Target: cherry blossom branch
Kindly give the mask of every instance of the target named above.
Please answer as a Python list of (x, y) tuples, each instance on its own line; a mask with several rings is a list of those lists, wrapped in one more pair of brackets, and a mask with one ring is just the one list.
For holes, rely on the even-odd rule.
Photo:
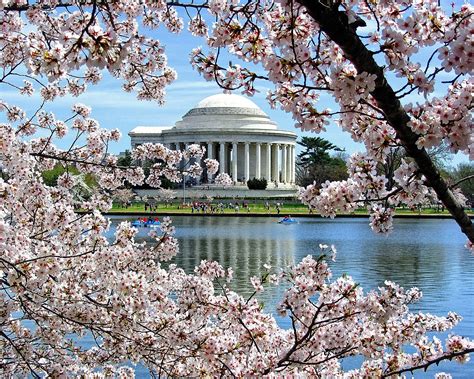
[(61, 259), (70, 259), (84, 256), (95, 252), (95, 248), (92, 250), (83, 252), (78, 254), (66, 255), (56, 255), (52, 254), (28, 259), (21, 261), (15, 263), (15, 265), (19, 265), (31, 263), (42, 259), (56, 258)]
[(3, 336), (14, 349), (23, 360), (27, 366), (33, 376), (34, 377), (39, 379), (41, 376), (37, 374), (35, 370), (32, 367), (21, 350), (21, 349), (17, 347), (13, 340), (5, 333), (0, 328), (0, 335)]
[(247, 326), (243, 321), (241, 318), (236, 319), (239, 321), (239, 322), (244, 328), (246, 330), (252, 341), (252, 344), (255, 345), (256, 348), (259, 353), (261, 353), (261, 351), (252, 333)]
[(474, 175), (470, 175), (468, 176), (463, 178), (454, 183), (455, 184), (450, 185), (450, 188), (454, 188), (457, 187), (457, 186), (465, 181), (467, 181), (473, 179), (474, 179)]
[[(292, 361), (291, 356), (297, 351), (306, 343), (310, 341), (315, 332), (314, 328), (320, 326), (320, 323), (326, 323), (327, 325), (333, 322), (338, 322), (343, 320), (352, 315), (347, 316), (345, 315), (340, 317), (334, 318), (334, 321), (330, 320), (326, 320), (318, 322), (317, 320), (319, 315), (323, 308), (335, 305), (347, 296), (345, 294), (334, 301), (330, 303), (323, 303), (318, 306), (312, 318), (310, 325), (306, 326), (301, 320), (297, 320), (304, 325), (307, 329), (304, 335), (298, 338), (297, 331), (295, 325), (294, 320), (299, 318), (293, 313), (291, 318), (292, 322), (294, 335), (294, 341), (292, 347), (286, 352), (285, 356), (280, 359), (276, 365), (278, 368), (286, 363), (291, 363)], [(262, 373), (266, 374), (270, 372), (270, 368)], [(324, 361), (318, 363), (323, 363), (325, 360)]]
[(441, 362), (445, 360), (451, 360), (454, 358), (468, 354), (474, 353), (474, 348), (469, 348), (462, 351), (450, 353), (437, 358), (432, 360), (427, 361), (426, 363), (411, 367), (394, 371), (389, 372), (382, 375), (381, 378), (387, 378), (395, 376), (395, 375), (399, 375), (405, 372), (411, 372), (422, 369), (425, 371), (429, 367), (434, 364), (438, 365)]
[(442, 81), (441, 83), (446, 84), (454, 84), (462, 75), (463, 77), (463, 74), (459, 74), (457, 75), (451, 80)]
[(171, 1), (166, 4), (170, 7), (175, 7), (190, 8), (199, 9), (197, 10), (204, 9), (208, 9), (209, 7), (209, 5), (205, 4), (207, 3), (201, 4), (185, 3), (177, 1)]
[(347, 354), (348, 353), (357, 349), (359, 347), (353, 346), (347, 346), (339, 349), (342, 349), (338, 352), (334, 354), (330, 354), (330, 352), (323, 352), (327, 354), (326, 358), (320, 360), (315, 362), (302, 361), (298, 360), (289, 359), (288, 362), (290, 364), (301, 364), (311, 366), (317, 366), (336, 358), (341, 358)]
[[(22, 12), (26, 11), (31, 8), (32, 5), (31, 5), (27, 3), (27, 4), (20, 5), (16, 4), (6, 6), (4, 9), (6, 11)], [(64, 2), (59, 2), (53, 6), (45, 5), (41, 5), (41, 9), (44, 10), (51, 10), (57, 8), (67, 8), (76, 5), (72, 2), (62, 3)], [(94, 3), (98, 0), (92, 0), (89, 2), (94, 2)]]
[(309, 0), (297, 0), (306, 8), (308, 12), (319, 25), (322, 31), (343, 50), (346, 56), (356, 68), (359, 73), (365, 72), (376, 76), (375, 90), (370, 93), (376, 101), (379, 107), (384, 113), (388, 123), (393, 127), (407, 154), (415, 160), (422, 174), (426, 177), (427, 181), (436, 193), (438, 197), (444, 204), (469, 240), (474, 243), (474, 226), (461, 205), (456, 199), (433, 162), (424, 148), (420, 149), (416, 143), (419, 136), (410, 129), (408, 125), (410, 117), (404, 109), (385, 76), (383, 68), (376, 63), (371, 53), (356, 34), (354, 34), (348, 23), (344, 22), (336, 10), (325, 7), (318, 1), (314, 2)]
[(218, 358), (218, 360), (223, 366), (230, 374), (233, 378), (237, 378), (235, 374), (234, 374), (232, 370), (222, 359)]
[(74, 163), (88, 165), (98, 166), (106, 168), (117, 169), (128, 170), (132, 167), (123, 166), (108, 164), (97, 162), (95, 162), (73, 158), (69, 158), (65, 156), (59, 156), (43, 153), (30, 153), (31, 156), (56, 160), (61, 161)]

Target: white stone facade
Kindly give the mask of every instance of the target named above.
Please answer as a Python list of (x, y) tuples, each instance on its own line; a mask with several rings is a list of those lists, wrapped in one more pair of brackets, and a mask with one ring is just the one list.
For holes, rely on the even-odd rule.
[[(248, 99), (241, 96), (230, 94), (219, 94), (204, 99), (195, 107), (189, 111), (172, 127), (137, 127), (130, 132), (132, 148), (146, 142), (161, 143), (172, 149), (184, 149), (186, 145), (195, 143), (206, 147), (206, 154), (203, 159), (208, 158), (218, 159), (220, 166), (220, 172), (228, 173), (232, 178), (236, 186), (244, 185), (247, 180), (255, 178), (266, 179), (269, 184), (267, 188), (276, 188), (287, 189), (295, 187), (295, 149), (296, 133), (278, 130), (276, 125), (258, 106)], [(212, 178), (205, 173), (201, 179), (201, 184), (212, 183)]]

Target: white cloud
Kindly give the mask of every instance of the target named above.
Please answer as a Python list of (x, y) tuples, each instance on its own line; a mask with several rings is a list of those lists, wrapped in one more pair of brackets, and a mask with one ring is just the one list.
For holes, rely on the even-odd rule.
[(186, 90), (193, 90), (197, 88), (202, 89), (208, 89), (219, 90), (219, 89), (218, 85), (213, 82), (209, 82), (204, 80), (198, 81), (178, 81), (173, 83), (168, 87), (167, 88), (167, 92), (170, 92)]
[[(47, 103), (45, 107), (47, 109), (67, 111), (74, 104), (78, 102), (91, 106), (93, 110), (104, 109), (115, 109), (126, 112), (141, 110), (153, 110), (155, 111), (161, 107), (154, 101), (145, 101), (136, 99), (135, 93), (126, 93), (118, 89), (104, 90), (91, 87), (87, 92), (78, 97), (67, 96), (58, 98), (52, 103)], [(174, 108), (178, 106), (185, 105), (189, 106), (200, 101), (203, 97), (218, 93), (219, 89), (215, 84), (203, 82), (184, 82), (171, 85), (166, 90), (165, 104), (163, 108)], [(39, 93), (35, 93), (32, 97), (27, 97), (20, 94), (16, 91), (4, 91), (1, 99), (10, 104), (19, 106), (27, 110), (33, 109), (41, 104), (41, 99)]]

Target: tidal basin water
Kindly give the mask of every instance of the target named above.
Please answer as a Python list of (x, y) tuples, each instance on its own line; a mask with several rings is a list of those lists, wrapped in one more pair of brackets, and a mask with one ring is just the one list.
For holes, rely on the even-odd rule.
[[(202, 259), (219, 261), (225, 268), (232, 267), (234, 271), (234, 289), (245, 296), (253, 292), (248, 278), (261, 275), (266, 263), (276, 269), (285, 268), (298, 262), (307, 255), (319, 255), (319, 244), (334, 244), (338, 251), (336, 262), (330, 262), (334, 277), (349, 273), (366, 291), (383, 285), (385, 280), (391, 280), (406, 288), (417, 287), (423, 291), (423, 299), (410, 310), (439, 315), (446, 315), (448, 311), (454, 311), (464, 318), (451, 332), (474, 339), (474, 257), (464, 248), (465, 238), (452, 220), (430, 219), (395, 219), (394, 230), (389, 236), (376, 235), (370, 229), (367, 218), (310, 219), (300, 218), (298, 224), (280, 225), (277, 218), (247, 217), (205, 217), (175, 216), (171, 218), (177, 230), (176, 236), (180, 244), (180, 252), (173, 262), (191, 273)], [(414, 377), (418, 378), (433, 377), (435, 372), (448, 371), (456, 378), (474, 378), (474, 356), (469, 363), (463, 365), (447, 362), (431, 367), (427, 373), (415, 372)], [(259, 297), (268, 312), (274, 313), (275, 307), (282, 297), (283, 288), (268, 287)], [(117, 224), (126, 218), (112, 217), (112, 232)], [(147, 239), (148, 229), (142, 228), (137, 238)], [(343, 363), (344, 369), (353, 368), (354, 359)], [(284, 327), (289, 326), (288, 320), (279, 318), (278, 322)], [(145, 377), (146, 373), (139, 369), (138, 375)]]

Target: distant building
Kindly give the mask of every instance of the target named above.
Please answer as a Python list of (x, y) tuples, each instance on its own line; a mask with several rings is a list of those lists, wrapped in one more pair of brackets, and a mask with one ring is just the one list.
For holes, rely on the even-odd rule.
[[(295, 142), (297, 137), (295, 133), (278, 129), (277, 124), (270, 119), (254, 102), (242, 96), (231, 94), (219, 94), (205, 98), (183, 116), (181, 120), (176, 122), (175, 126), (138, 126), (129, 133), (132, 148), (147, 142), (163, 144), (169, 148), (183, 150), (187, 144), (199, 144), (206, 147), (206, 154), (203, 159), (208, 158), (218, 159), (220, 165), (220, 172), (228, 173), (232, 178), (236, 187), (244, 185), (247, 180), (255, 178), (268, 180), (268, 189), (277, 189), (284, 190), (295, 189)], [(204, 173), (198, 184), (212, 183), (213, 178)]]

